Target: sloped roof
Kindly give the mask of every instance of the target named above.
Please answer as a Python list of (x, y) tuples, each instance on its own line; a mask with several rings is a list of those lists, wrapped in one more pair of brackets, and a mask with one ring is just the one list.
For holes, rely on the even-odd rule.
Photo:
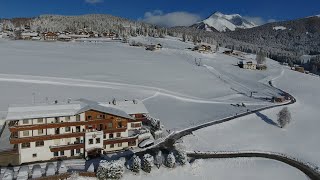
[(120, 117), (129, 118), (127, 119), (132, 119), (134, 118), (128, 115), (128, 114), (123, 111), (122, 110), (110, 107), (102, 106), (98, 104), (90, 104), (86, 106), (79, 110), (76, 114), (79, 114), (89, 110), (93, 110), (106, 113), (109, 114), (115, 115)]
[(77, 103), (59, 104), (43, 104), (24, 106), (13, 106), (9, 107), (7, 115), (6, 120), (31, 119), (40, 118), (54, 117), (65, 116), (71, 116), (82, 113), (89, 110), (93, 110), (126, 118), (133, 119), (129, 114), (143, 114), (148, 113), (147, 109), (142, 102), (137, 100), (133, 101), (117, 101), (116, 105), (111, 104), (107, 103), (101, 103), (85, 99), (79, 99)]
[(126, 113), (130, 115), (133, 114), (147, 114), (149, 113), (142, 101), (136, 100), (132, 101), (117, 101), (115, 105), (111, 103), (100, 103), (100, 105), (104, 106), (117, 108), (122, 110), (126, 112)]

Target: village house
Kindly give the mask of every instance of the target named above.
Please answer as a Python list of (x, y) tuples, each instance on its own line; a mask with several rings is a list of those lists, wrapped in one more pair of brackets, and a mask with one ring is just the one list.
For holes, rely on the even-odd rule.
[(39, 40), (40, 39), (39, 34), (40, 33), (34, 32), (24, 32), (22, 33), (21, 34), (21, 39), (26, 40)]
[(60, 34), (58, 37), (58, 41), (60, 41), (67, 42), (72, 40), (73, 39), (69, 36), (64, 34)]
[(130, 148), (136, 148), (138, 144), (139, 129), (142, 127), (142, 122), (149, 113), (142, 102), (137, 100), (129, 101), (115, 101), (102, 103), (83, 99), (78, 100), (80, 101), (61, 104), (57, 103), (53, 104), (9, 107), (6, 119), (5, 129), (0, 138), (1, 146), (7, 146), (5, 152), (0, 152), (0, 166), (15, 165), (19, 165), (25, 163), (81, 157), (94, 157), (100, 154), (124, 150)]
[(212, 47), (210, 45), (200, 44), (202, 45), (198, 45), (193, 48), (192, 51), (197, 51), (201, 53), (208, 53), (212, 52)]
[(157, 50), (162, 49), (162, 45), (160, 44), (156, 44), (158, 45), (148, 45), (146, 46), (146, 50), (153, 51)]
[(58, 35), (56, 33), (52, 32), (46, 32), (48, 33), (44, 33), (44, 40), (49, 41), (57, 41), (58, 37)]
[(240, 61), (238, 64), (239, 67), (245, 69), (247, 69), (256, 70), (257, 66), (256, 64), (255, 64), (251, 61), (243, 62), (245, 61)]

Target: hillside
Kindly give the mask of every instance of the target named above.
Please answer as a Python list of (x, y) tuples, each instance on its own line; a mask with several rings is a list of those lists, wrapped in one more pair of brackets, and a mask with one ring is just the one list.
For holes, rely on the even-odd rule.
[(313, 55), (316, 54), (320, 54), (320, 17), (315, 16), (301, 19), (288, 21), (271, 23), (249, 29), (239, 29), (236, 31), (230, 32), (226, 32), (225, 35), (234, 39), (248, 43), (253, 44), (264, 47), (275, 47), (284, 51), (289, 51), (294, 52), (298, 54), (309, 54)]

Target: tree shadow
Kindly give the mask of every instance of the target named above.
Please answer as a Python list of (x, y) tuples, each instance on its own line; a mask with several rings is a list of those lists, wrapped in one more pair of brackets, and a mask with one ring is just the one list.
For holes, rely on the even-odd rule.
[(269, 124), (274, 126), (279, 127), (277, 123), (276, 123), (271, 119), (269, 118), (265, 115), (259, 112), (256, 112), (255, 114), (264, 121)]

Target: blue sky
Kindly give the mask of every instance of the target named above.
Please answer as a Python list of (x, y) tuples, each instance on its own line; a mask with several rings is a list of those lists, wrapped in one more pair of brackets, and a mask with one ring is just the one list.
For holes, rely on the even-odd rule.
[[(0, 0), (0, 18), (23, 17), (32, 17), (45, 14), (75, 15), (96, 13), (103, 14), (110, 14), (131, 19), (143, 19), (149, 21), (151, 16), (151, 21), (155, 19), (164, 23), (169, 19), (173, 23), (174, 20), (179, 21), (184, 20), (186, 24), (188, 19), (193, 20), (204, 18), (216, 11), (228, 14), (233, 13), (237, 13), (250, 18), (254, 17), (258, 21), (262, 23), (274, 20), (285, 20), (320, 14), (320, 0)], [(171, 18), (173, 14), (173, 20)]]

